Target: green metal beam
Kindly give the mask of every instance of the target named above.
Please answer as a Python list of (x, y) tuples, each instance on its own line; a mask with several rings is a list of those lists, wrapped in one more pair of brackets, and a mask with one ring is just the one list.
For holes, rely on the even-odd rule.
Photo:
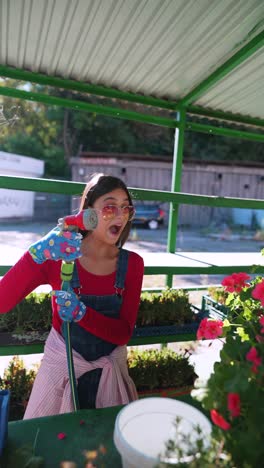
[(179, 105), (186, 106), (192, 102), (196, 101), (200, 96), (205, 94), (209, 89), (242, 63), (251, 56), (257, 51), (264, 45), (264, 31), (262, 31), (231, 57), (203, 81), (184, 97), (178, 104), (175, 108), (177, 109)]
[(81, 195), (85, 187), (85, 183), (59, 180), (53, 179), (46, 179), (26, 177), (12, 176), (6, 176), (0, 175), (0, 188), (16, 190), (30, 191), (52, 193), (56, 194), (77, 195)]
[[(65, 89), (114, 99), (118, 99), (126, 101), (170, 110), (174, 110), (178, 108), (179, 104), (173, 101), (169, 101), (162, 99), (125, 92), (114, 89), (61, 78), (57, 77), (52, 77), (41, 74), (0, 65), (0, 76), (18, 80), (40, 84), (47, 86), (51, 86), (55, 88)], [(187, 109), (188, 113), (233, 122), (257, 126), (264, 127), (264, 120), (248, 116), (236, 115), (220, 111), (216, 111), (196, 106), (190, 105)]]
[(52, 87), (96, 95), (109, 98), (124, 100), (129, 102), (140, 103), (140, 104), (154, 106), (160, 108), (173, 110), (176, 104), (175, 102), (157, 98), (126, 92), (120, 91), (116, 89), (80, 82), (73, 80), (50, 76), (20, 69), (0, 65), (0, 76), (22, 81), (31, 82)]
[[(173, 159), (172, 177), (171, 184), (171, 192), (181, 192), (182, 172), (183, 153), (184, 147), (184, 135), (186, 120), (186, 114), (185, 110), (183, 110), (177, 114), (177, 120), (179, 124), (177, 129), (175, 131), (174, 154)], [(178, 210), (179, 206), (171, 204), (170, 210), (168, 232), (168, 237), (167, 252), (175, 252), (176, 244), (177, 229), (178, 217)]]
[[(179, 124), (175, 131), (174, 153), (173, 160), (172, 178), (171, 185), (171, 192), (181, 192), (182, 170), (183, 155), (184, 145), (184, 137), (186, 118), (186, 112), (187, 111), (183, 110), (177, 113), (177, 120)], [(168, 228), (167, 249), (168, 252), (175, 252), (176, 248), (176, 243), (178, 222), (179, 208), (179, 204), (175, 204), (171, 203), (170, 207)], [(166, 281), (166, 285), (171, 288), (173, 283), (173, 275), (167, 275)]]
[(198, 115), (219, 120), (223, 120), (240, 124), (264, 127), (264, 119), (256, 118), (248, 116), (244, 116), (239, 114), (233, 114), (228, 112), (224, 112), (219, 110), (208, 109), (198, 106), (191, 105), (187, 107), (187, 114)]
[[(171, 202), (174, 204), (178, 204), (197, 205), (217, 207), (236, 208), (264, 209), (264, 200), (243, 198), (223, 197), (208, 195), (199, 195), (165, 191), (134, 188), (129, 188), (129, 191), (133, 199), (154, 201)], [(9, 176), (0, 175), (0, 188), (50, 193), (74, 195), (80, 195), (85, 187), (85, 183), (75, 182), (71, 182), (52, 179), (36, 179), (27, 177)]]
[[(221, 266), (208, 264), (204, 264), (202, 267), (200, 262), (198, 266), (187, 267), (185, 266), (173, 266), (164, 264), (164, 265), (145, 266), (144, 271), (144, 275), (165, 275), (169, 274), (174, 275), (189, 275), (206, 274), (211, 275), (226, 274), (243, 271), (248, 273), (255, 274), (264, 273), (264, 265), (242, 265), (228, 265)], [(0, 275), (3, 276), (11, 267), (11, 265), (0, 266)]]
[[(144, 345), (149, 344), (155, 344), (177, 342), (194, 341), (196, 338), (196, 333), (180, 333), (176, 335), (166, 335), (139, 337), (132, 337), (129, 342), (128, 346)], [(14, 345), (0, 346), (0, 356), (6, 356), (21, 355), (32, 354), (43, 353), (44, 349), (44, 344), (26, 344), (22, 345)]]
[(174, 119), (165, 118), (137, 112), (101, 105), (96, 105), (76, 100), (57, 97), (46, 94), (31, 92), (9, 88), (0, 86), (0, 95), (32, 101), (40, 102), (46, 104), (50, 104), (63, 107), (70, 108), (80, 111), (86, 111), (99, 114), (116, 118), (137, 121), (150, 124), (173, 128), (177, 127), (177, 124)]
[(249, 132), (232, 129), (225, 128), (207, 125), (196, 123), (188, 122), (186, 125), (186, 130), (192, 130), (190, 131), (200, 132), (212, 135), (217, 135), (229, 137), (249, 140), (259, 142), (264, 142), (264, 134), (260, 134)]
[[(107, 106), (90, 104), (82, 101), (61, 98), (45, 94), (24, 91), (0, 86), (0, 95), (21, 99), (40, 102), (44, 104), (48, 104), (70, 108), (81, 111), (91, 112), (116, 118), (136, 121), (171, 128), (176, 128), (179, 124), (176, 120), (162, 117), (154, 116), (147, 114), (140, 113)], [(189, 122), (186, 129), (211, 134), (215, 134), (237, 138), (242, 138), (254, 141), (264, 141), (263, 135), (256, 134), (248, 132), (216, 127), (209, 125), (198, 124)]]

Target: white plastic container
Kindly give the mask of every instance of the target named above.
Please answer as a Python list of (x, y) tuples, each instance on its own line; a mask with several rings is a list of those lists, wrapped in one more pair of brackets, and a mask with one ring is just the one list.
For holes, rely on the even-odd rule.
[[(122, 409), (117, 416), (115, 423), (114, 434), (114, 443), (121, 456), (123, 468), (154, 468), (159, 461), (159, 456), (165, 452), (166, 444), (170, 438), (175, 440), (175, 421), (177, 416), (182, 418), (178, 428), (181, 434), (191, 434), (191, 442), (195, 442), (197, 434), (193, 427), (199, 425), (203, 433), (204, 444), (209, 443), (209, 438), (211, 431), (211, 425), (208, 419), (198, 410), (192, 406), (177, 400), (166, 398), (154, 398), (141, 399), (129, 404)], [(184, 449), (183, 441), (180, 447)]]

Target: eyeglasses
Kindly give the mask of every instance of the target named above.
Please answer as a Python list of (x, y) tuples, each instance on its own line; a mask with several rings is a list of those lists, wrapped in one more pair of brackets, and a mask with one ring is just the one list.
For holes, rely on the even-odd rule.
[(135, 208), (131, 205), (120, 207), (116, 205), (105, 205), (100, 211), (104, 220), (107, 221), (111, 220), (118, 216), (121, 212), (121, 215), (128, 218), (128, 221), (132, 220), (134, 216), (135, 212)]

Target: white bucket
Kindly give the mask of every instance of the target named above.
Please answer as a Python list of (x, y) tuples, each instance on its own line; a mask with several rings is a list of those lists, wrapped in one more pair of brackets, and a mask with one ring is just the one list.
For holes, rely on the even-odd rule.
[[(156, 466), (159, 461), (159, 456), (165, 452), (166, 444), (169, 439), (175, 440), (175, 423), (176, 417), (182, 418), (178, 428), (181, 434), (190, 435), (193, 443), (197, 437), (197, 433), (193, 427), (199, 425), (204, 436), (204, 443), (209, 442), (209, 436), (211, 432), (211, 425), (208, 419), (198, 410), (192, 406), (175, 399), (154, 397), (155, 398), (143, 398), (127, 405), (118, 414), (115, 422), (114, 435), (114, 443), (121, 456), (123, 468), (152, 468)], [(182, 442), (181, 448), (185, 449)]]

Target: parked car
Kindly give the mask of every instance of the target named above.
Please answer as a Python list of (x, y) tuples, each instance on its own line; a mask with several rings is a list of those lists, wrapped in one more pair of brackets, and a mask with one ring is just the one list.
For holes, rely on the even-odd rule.
[(133, 225), (140, 225), (154, 230), (157, 229), (160, 225), (164, 224), (165, 211), (161, 209), (159, 205), (153, 204), (136, 204), (135, 206), (136, 212), (133, 221)]

